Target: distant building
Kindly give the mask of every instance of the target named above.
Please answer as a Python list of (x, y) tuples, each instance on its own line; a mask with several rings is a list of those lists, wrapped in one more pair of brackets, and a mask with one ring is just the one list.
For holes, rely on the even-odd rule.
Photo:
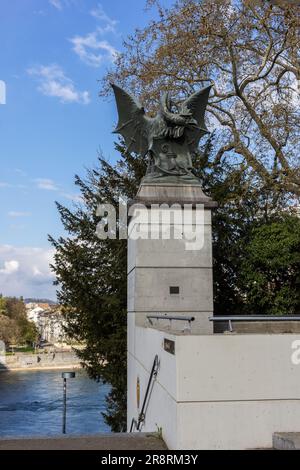
[(39, 307), (45, 310), (45, 309), (49, 309), (50, 307), (49, 303), (39, 303), (41, 302), (37, 303), (38, 307)]
[(61, 343), (65, 341), (66, 337), (64, 330), (64, 325), (65, 321), (58, 306), (52, 307), (48, 304), (44, 303), (28, 303), (26, 306), (27, 320), (34, 322), (38, 329), (40, 336), (41, 340), (44, 340), (50, 343)]
[(28, 320), (33, 322), (38, 326), (39, 317), (42, 312), (44, 312), (44, 309), (38, 306), (38, 304), (31, 303), (26, 305), (26, 312), (27, 318)]
[(45, 340), (50, 343), (61, 343), (65, 342), (66, 336), (64, 331), (64, 327), (65, 321), (59, 309), (56, 308), (55, 310), (46, 310), (39, 315), (38, 326), (39, 331), (41, 336), (41, 339)]

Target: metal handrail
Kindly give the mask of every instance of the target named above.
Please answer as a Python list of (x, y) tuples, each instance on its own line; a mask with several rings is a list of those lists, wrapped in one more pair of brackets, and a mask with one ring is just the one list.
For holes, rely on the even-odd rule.
[(209, 321), (217, 322), (220, 321), (228, 321), (229, 331), (232, 332), (233, 330), (232, 325), (232, 321), (250, 321), (256, 322), (263, 321), (300, 321), (300, 315), (288, 315), (284, 316), (266, 315), (242, 315), (238, 316), (232, 315), (230, 316), (224, 315), (216, 316), (210, 316)]
[(151, 319), (166, 320), (173, 320), (186, 321), (190, 322), (195, 320), (195, 317), (193, 316), (179, 316), (161, 315), (147, 315), (147, 318), (152, 325)]
[(145, 410), (153, 378), (155, 379), (157, 375), (158, 371), (159, 364), (158, 355), (156, 355), (153, 363), (150, 375), (148, 382), (146, 391), (141, 410), (140, 414), (139, 412), (138, 420), (135, 420), (135, 418), (132, 418), (131, 426), (130, 428), (130, 432), (132, 432), (133, 428), (134, 425), (138, 431), (140, 430), (140, 426), (145, 419)]
[(137, 424), (138, 424), (135, 418), (132, 418), (130, 429), (129, 433), (130, 432), (134, 431), (133, 430), (134, 425), (137, 429)]

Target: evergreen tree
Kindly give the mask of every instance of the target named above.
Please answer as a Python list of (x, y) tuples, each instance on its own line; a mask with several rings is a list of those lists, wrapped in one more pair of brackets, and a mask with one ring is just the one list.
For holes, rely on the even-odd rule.
[(248, 236), (241, 240), (240, 245), (244, 254), (240, 271), (240, 287), (245, 294), (248, 313), (272, 314), (279, 315), (300, 314), (300, 218), (285, 214), (275, 214), (267, 223), (253, 225)]
[(123, 146), (117, 145), (117, 150), (124, 154), (116, 166), (110, 165), (103, 157), (99, 156), (99, 167), (88, 171), (86, 179), (75, 176), (75, 183), (80, 189), (83, 201), (73, 211), (57, 203), (57, 205), (64, 228), (69, 235), (55, 240), (50, 236), (50, 240), (56, 250), (53, 268), (59, 285), (58, 300), (63, 306), (63, 312), (67, 320), (67, 333), (71, 338), (84, 343), (85, 349), (76, 351), (91, 378), (109, 383), (112, 387), (107, 399), (107, 411), (104, 415), (107, 423), (111, 426), (112, 431), (124, 431), (126, 426), (126, 330), (127, 308), (127, 240), (111, 239), (100, 240), (96, 234), (96, 228), (99, 218), (95, 214), (99, 203), (110, 203), (117, 209), (120, 197), (130, 198), (134, 197), (140, 180), (145, 172), (146, 164), (142, 158), (126, 154)]

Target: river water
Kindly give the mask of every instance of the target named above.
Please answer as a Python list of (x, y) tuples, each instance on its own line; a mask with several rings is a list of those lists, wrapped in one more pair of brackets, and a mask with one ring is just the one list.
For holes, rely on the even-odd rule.
[[(0, 371), (0, 437), (23, 436), (42, 436), (59, 435), (62, 430), (62, 402), (63, 382), (61, 376), (62, 370), (43, 371)], [(109, 386), (89, 379), (83, 370), (77, 370), (75, 379), (67, 379), (67, 434), (92, 434), (110, 431), (103, 418), (101, 412), (106, 411), (105, 396), (109, 391)]]

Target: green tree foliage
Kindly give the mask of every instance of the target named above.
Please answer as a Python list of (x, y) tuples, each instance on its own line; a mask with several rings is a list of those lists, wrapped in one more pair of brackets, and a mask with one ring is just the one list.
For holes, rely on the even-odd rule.
[(5, 299), (5, 303), (6, 315), (10, 318), (15, 320), (19, 320), (21, 318), (26, 318), (26, 310), (24, 302), (20, 299), (13, 297), (8, 297)]
[(5, 313), (5, 299), (0, 293), (0, 315)]
[(29, 322), (25, 316), (21, 316), (17, 321), (18, 326), (19, 330), (19, 341), (26, 344), (31, 345), (37, 341), (38, 337), (38, 330), (34, 322), (30, 321)]
[(198, 176), (202, 182), (205, 193), (211, 196), (218, 204), (218, 209), (213, 212), (213, 222), (212, 226), (213, 244), (214, 308), (215, 314), (236, 314), (249, 313), (244, 293), (239, 284), (239, 280), (241, 275), (244, 245), (240, 241), (248, 239), (253, 226), (267, 223), (275, 214), (279, 213), (288, 206), (289, 200), (288, 194), (282, 193), (264, 183), (255, 173), (243, 164), (233, 165), (231, 158), (221, 158), (218, 162), (214, 158), (215, 138), (213, 134), (203, 146), (201, 154), (195, 158), (194, 163)]
[(18, 331), (17, 326), (15, 321), (11, 319), (7, 316), (3, 314), (0, 314), (0, 340), (4, 342), (7, 348), (10, 344), (16, 344), (18, 340)]
[(287, 215), (282, 217), (271, 220), (265, 224), (253, 227), (247, 237), (240, 242), (243, 246), (244, 257), (241, 264), (241, 288), (246, 296), (246, 303), (249, 313), (272, 314), (278, 315), (291, 314), (300, 314), (300, 219), (296, 217)]
[(7, 345), (19, 343), (20, 344), (31, 344), (37, 340), (38, 332), (34, 323), (27, 320), (25, 305), (22, 298), (19, 299), (14, 297), (4, 297), (0, 296), (0, 339), (4, 341)]

